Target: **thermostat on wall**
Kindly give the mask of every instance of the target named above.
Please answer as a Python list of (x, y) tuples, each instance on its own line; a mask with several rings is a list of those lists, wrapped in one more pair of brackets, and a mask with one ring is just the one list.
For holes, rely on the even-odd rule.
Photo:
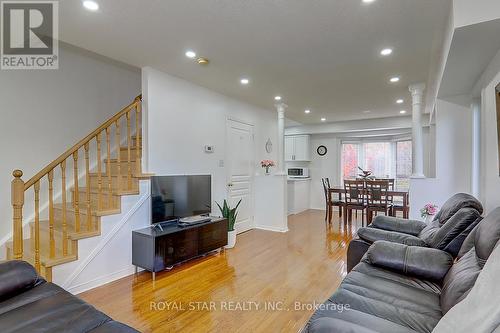
[(205, 145), (205, 152), (208, 153), (213, 153), (215, 148), (214, 147), (213, 145)]

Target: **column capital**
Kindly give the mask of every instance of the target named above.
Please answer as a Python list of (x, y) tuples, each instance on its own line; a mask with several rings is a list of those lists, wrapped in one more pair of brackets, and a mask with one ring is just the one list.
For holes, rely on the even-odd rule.
[(415, 83), (417, 84), (413, 84), (409, 85), (409, 90), (412, 94), (413, 95), (422, 95), (426, 87), (425, 83)]
[(284, 103), (275, 103), (275, 105), (274, 105), (276, 108), (277, 112), (285, 112), (288, 107), (288, 105)]

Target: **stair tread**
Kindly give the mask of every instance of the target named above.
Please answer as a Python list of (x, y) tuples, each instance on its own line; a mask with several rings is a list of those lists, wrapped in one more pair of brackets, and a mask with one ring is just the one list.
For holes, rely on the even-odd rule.
[[(91, 215), (96, 217), (99, 216), (109, 215), (120, 214), (122, 209), (118, 208), (112, 208), (110, 209), (91, 210)], [(79, 206), (79, 213), (82, 215), (87, 215), (87, 212), (84, 206), (83, 207), (84, 203), (82, 202)], [(66, 211), (75, 212), (75, 207), (73, 207), (72, 203), (67, 203), (66, 206)], [(62, 210), (64, 206), (60, 203), (55, 203), (54, 205), (54, 209), (58, 209)]]
[[(100, 235), (100, 230), (93, 222), (91, 230), (88, 230), (86, 225), (84, 222), (81, 226), (81, 231), (77, 232), (73, 230), (67, 232), (69, 238), (74, 239), (78, 238), (79, 239), (83, 238), (87, 238), (86, 235), (89, 234), (95, 235), (94, 234)], [(47, 235), (50, 230), (49, 220), (42, 220), (39, 222), (41, 231), (42, 230), (46, 233), (42, 233), (43, 236)], [(62, 231), (59, 224), (54, 224), (54, 231), (55, 237), (62, 238)], [(30, 222), (29, 224), (34, 227), (34, 222)]]
[[(68, 255), (64, 256), (61, 249), (56, 248), (54, 257), (52, 258), (46, 253), (42, 251), (40, 254), (40, 262), (43, 266), (47, 267), (51, 267), (56, 265), (77, 260), (78, 256), (75, 254), (71, 253), (71, 246), (68, 246)], [(34, 263), (34, 258), (35, 256), (34, 251), (31, 250), (31, 239), (23, 239), (23, 259), (29, 262)], [(12, 241), (6, 242), (6, 247), (11, 250), (12, 247)]]

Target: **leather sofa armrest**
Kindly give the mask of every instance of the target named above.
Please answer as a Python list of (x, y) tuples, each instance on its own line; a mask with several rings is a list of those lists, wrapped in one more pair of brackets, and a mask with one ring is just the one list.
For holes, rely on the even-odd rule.
[(453, 257), (448, 253), (441, 250), (430, 248), (410, 246), (384, 241), (376, 241), (369, 249), (362, 260), (372, 265), (395, 271), (399, 273), (412, 276), (418, 278), (439, 281), (443, 279), (453, 264)]
[(370, 225), (371, 227), (384, 230), (393, 231), (407, 234), (415, 236), (418, 236), (423, 229), (428, 225), (421, 221), (414, 220), (410, 220), (387, 216), (380, 215), (376, 217)]
[(378, 332), (363, 326), (337, 318), (323, 317), (318, 319), (317, 319), (310, 323), (307, 332), (310, 333), (350, 333), (354, 332), (359, 333), (374, 333)]
[(416, 246), (427, 247), (428, 245), (425, 241), (415, 236), (403, 233), (385, 230), (374, 228), (367, 227), (363, 227), (357, 230), (357, 234), (361, 239), (367, 242), (372, 243), (379, 240), (383, 240), (407, 245), (412, 246)]
[(2, 301), (33, 288), (46, 281), (39, 276), (33, 266), (24, 261), (14, 260), (15, 261), (10, 261), (0, 264), (0, 301)]

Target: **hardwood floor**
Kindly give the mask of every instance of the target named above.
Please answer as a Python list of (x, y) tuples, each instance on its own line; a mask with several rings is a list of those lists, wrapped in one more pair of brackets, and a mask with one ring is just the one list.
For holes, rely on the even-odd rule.
[[(299, 332), (314, 311), (313, 302), (322, 303), (334, 292), (346, 273), (345, 261), (347, 246), (354, 232), (361, 224), (361, 219), (344, 228), (336, 214), (329, 229), (324, 220), (324, 211), (311, 210), (289, 217), (289, 233), (279, 233), (260, 230), (254, 230), (238, 235), (236, 248), (199, 259), (177, 267), (169, 272), (157, 273), (156, 282), (151, 281), (151, 273), (141, 273), (136, 276), (130, 276), (81, 294), (79, 296), (116, 320), (121, 321), (143, 332)], [(296, 308), (297, 301), (301, 308)]]

